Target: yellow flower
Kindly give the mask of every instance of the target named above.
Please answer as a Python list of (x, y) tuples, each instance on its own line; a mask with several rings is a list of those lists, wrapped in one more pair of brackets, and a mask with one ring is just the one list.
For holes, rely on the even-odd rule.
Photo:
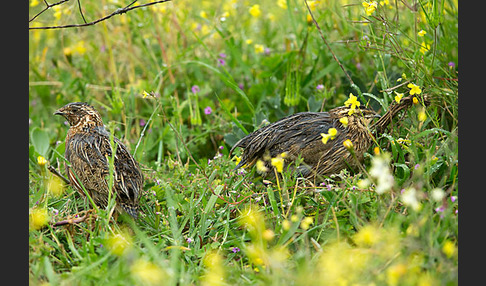
[(270, 21), (274, 22), (275, 20), (276, 19), (274, 14), (273, 13), (269, 13), (268, 12), (267, 17)]
[(340, 123), (345, 127), (349, 126), (348, 125), (348, 117), (343, 117), (339, 119)]
[(49, 217), (47, 209), (43, 208), (36, 208), (31, 210), (29, 217), (29, 228), (32, 229), (36, 230), (40, 229), (46, 225), (49, 221)]
[(37, 159), (38, 164), (42, 167), (42, 166), (46, 165), (47, 161), (43, 156), (38, 156)]
[(412, 102), (413, 100), (413, 104), (418, 104), (418, 100), (417, 97), (413, 97)]
[(283, 9), (287, 9), (287, 0), (278, 0), (277, 3), (278, 6)]
[(130, 269), (132, 275), (142, 282), (143, 285), (160, 285), (164, 283), (165, 274), (161, 268), (155, 264), (151, 262), (147, 261), (143, 259), (137, 259), (133, 264)]
[(401, 77), (397, 79), (397, 83), (398, 82), (402, 81), (402, 79), (406, 79), (407, 77), (405, 73), (402, 73)]
[(54, 16), (56, 20), (59, 20), (61, 18), (62, 14), (61, 6), (55, 6), (53, 7), (54, 11)]
[(361, 3), (365, 9), (365, 11), (367, 15), (368, 16), (372, 15), (376, 9), (378, 4), (376, 1), (368, 2), (365, 1)]
[(305, 217), (301, 222), (301, 224), (300, 225), (303, 230), (307, 230), (309, 228), (310, 224), (314, 223), (313, 222), (313, 218), (311, 217)]
[(396, 264), (388, 268), (386, 272), (387, 281), (388, 285), (397, 285), (400, 283), (398, 283), (401, 277), (406, 274), (407, 270), (407, 266), (405, 264), (401, 263), (400, 264)]
[(282, 173), (283, 171), (284, 160), (281, 156), (277, 156), (279, 157), (273, 158), (271, 160), (271, 165), (275, 167), (276, 168), (277, 172)]
[(367, 225), (362, 228), (354, 235), (353, 240), (358, 246), (365, 247), (369, 247), (374, 245), (378, 242), (380, 241), (380, 233), (379, 229), (375, 226), (371, 225)]
[(240, 162), (241, 160), (241, 158), (235, 155), (233, 158), (233, 160), (234, 158), (236, 162), (235, 162), (237, 166)]
[(380, 154), (380, 150), (378, 146), (374, 147), (374, 153), (375, 155), (379, 155)]
[(260, 44), (256, 44), (254, 45), (255, 51), (255, 53), (263, 53), (264, 51), (264, 46)]
[(211, 251), (203, 258), (203, 263), (206, 268), (206, 275), (203, 276), (201, 285), (205, 286), (206, 285), (224, 285), (226, 284), (224, 280), (225, 273), (224, 268), (223, 261), (223, 257), (216, 251)]
[(431, 46), (430, 45), (425, 43), (426, 42), (422, 42), (421, 44), (420, 51), (423, 55), (424, 54), (428, 51), (429, 51)]
[(40, 2), (39, 0), (31, 0), (30, 7), (34, 7), (38, 5)]
[(396, 103), (400, 103), (401, 100), (404, 95), (403, 93), (399, 93), (395, 92), (396, 95), (395, 98)]
[(352, 141), (349, 139), (348, 139), (344, 141), (343, 144), (344, 147), (349, 150), (353, 149), (354, 146), (353, 145)]
[(334, 140), (338, 132), (337, 129), (333, 128), (329, 128), (328, 133), (329, 134), (321, 133), (322, 139), (323, 144), (327, 144), (327, 142), (329, 139)]
[(260, 160), (259, 159), (256, 163), (257, 172), (261, 173), (265, 173), (269, 170), (268, 169), (265, 165), (264, 161)]
[(418, 32), (418, 36), (423, 37), (426, 33), (426, 31), (422, 30)]
[(254, 42), (253, 41), (252, 39), (248, 39), (244, 42), (248, 45), (250, 45)]
[(256, 4), (251, 7), (250, 6), (249, 12), (252, 16), (256, 18), (257, 17), (259, 17), (261, 13), (260, 6), (259, 4)]
[(456, 248), (454, 243), (448, 240), (448, 241), (445, 242), (442, 248), (442, 252), (449, 258), (453, 256), (456, 251)]
[(106, 243), (108, 249), (114, 254), (118, 256), (122, 255), (131, 247), (132, 241), (131, 237), (127, 235), (121, 234), (116, 234), (114, 235), (109, 237)]
[(422, 122), (424, 122), (427, 118), (427, 116), (424, 110), (421, 110), (418, 115), (418, 120)]
[(421, 91), (420, 86), (418, 86), (412, 83), (410, 83), (406, 86), (409, 88), (410, 88), (410, 95), (419, 94), (421, 94), (422, 90)]
[(318, 1), (308, 1), (309, 9), (310, 7), (311, 11), (314, 11), (318, 4), (319, 6), (320, 2), (321, 1), (316, 0)]
[(282, 228), (285, 230), (289, 230), (291, 226), (291, 224), (289, 220), (284, 220), (282, 223)]
[(273, 240), (273, 239), (275, 235), (275, 234), (271, 229), (267, 229), (263, 232), (262, 236), (265, 240), (269, 241)]
[(200, 15), (200, 17), (207, 19), (208, 16), (206, 12), (205, 11), (201, 11), (199, 15)]
[(348, 99), (344, 103), (346, 107), (351, 106), (349, 111), (348, 114), (348, 115), (352, 115), (355, 111), (356, 107), (358, 107), (360, 106), (360, 102), (358, 101), (356, 96), (354, 96), (351, 92)]
[(51, 176), (48, 181), (48, 184), (47, 184), (49, 192), (53, 195), (57, 197), (58, 197), (63, 194), (64, 188), (63, 183), (59, 177), (55, 176)]

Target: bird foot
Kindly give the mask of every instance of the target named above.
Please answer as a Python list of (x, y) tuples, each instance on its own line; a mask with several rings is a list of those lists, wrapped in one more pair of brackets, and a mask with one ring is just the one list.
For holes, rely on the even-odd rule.
[(68, 224), (70, 225), (79, 223), (85, 221), (90, 215), (93, 211), (94, 210), (86, 210), (88, 211), (83, 211), (77, 214), (69, 216), (68, 219), (59, 221), (55, 223), (54, 222), (54, 226), (59, 226)]

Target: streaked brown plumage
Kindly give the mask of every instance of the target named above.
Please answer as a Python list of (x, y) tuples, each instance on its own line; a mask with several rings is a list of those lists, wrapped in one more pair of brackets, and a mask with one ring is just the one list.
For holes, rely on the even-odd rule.
[[(264, 160), (269, 172), (262, 175), (266, 176), (274, 174), (268, 160), (286, 152), (285, 167), (293, 162), (300, 156), (304, 161), (297, 168), (298, 176), (319, 180), (324, 176), (337, 173), (343, 169), (349, 167), (355, 168), (358, 162), (362, 162), (364, 153), (368, 150), (373, 141), (373, 134), (381, 134), (387, 127), (395, 115), (401, 110), (406, 108), (412, 104), (412, 96), (402, 98), (400, 104), (392, 104), (386, 114), (372, 124), (373, 118), (381, 117), (372, 110), (367, 108), (358, 108), (352, 116), (348, 115), (349, 107), (338, 107), (326, 112), (302, 112), (288, 116), (259, 129), (239, 140), (230, 150), (230, 154), (238, 147), (244, 148), (241, 160), (236, 169), (245, 165), (252, 166), (259, 160)], [(323, 145), (321, 133), (327, 134), (330, 128), (335, 128), (338, 132), (335, 138)], [(352, 140), (354, 152), (358, 160), (354, 159), (351, 153), (344, 147), (343, 142), (348, 139)], [(343, 117), (348, 117), (348, 124), (346, 128), (339, 120)]]
[(109, 161), (112, 156), (112, 150), (116, 150), (114, 158), (113, 189), (116, 194), (116, 210), (120, 213), (124, 211), (137, 219), (139, 201), (143, 187), (143, 175), (139, 165), (122, 142), (118, 138), (113, 137), (114, 146), (112, 146), (109, 132), (105, 128), (101, 116), (93, 107), (85, 103), (76, 102), (65, 105), (53, 114), (63, 116), (71, 125), (66, 137), (65, 157), (70, 164), (66, 164), (66, 171), (72, 186), (84, 196), (83, 186), (96, 204), (101, 207), (106, 207), (109, 196)]

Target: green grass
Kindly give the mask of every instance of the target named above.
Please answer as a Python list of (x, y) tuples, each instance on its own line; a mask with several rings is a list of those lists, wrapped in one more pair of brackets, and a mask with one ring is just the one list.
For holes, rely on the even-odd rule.
[[(29, 229), (29, 279), (32, 284), (69, 285), (101, 284), (106, 285), (235, 285), (280, 285), (292, 282), (298, 285), (456, 285), (458, 277), (458, 162), (457, 1), (406, 1), (416, 5), (407, 8), (401, 1), (381, 1), (369, 17), (360, 1), (314, 1), (313, 14), (332, 50), (327, 48), (313, 23), (307, 20), (308, 13), (304, 1), (228, 1), (202, 1), (197, 5), (189, 1), (175, 1), (133, 10), (92, 26), (79, 29), (33, 30), (29, 31), (29, 210), (31, 221)], [(294, 112), (327, 110), (342, 105), (351, 92), (383, 114), (398, 93), (408, 94), (407, 80), (417, 85), (431, 98), (431, 105), (425, 108), (419, 103), (400, 115), (365, 155), (364, 172), (344, 171), (318, 186), (294, 178), (285, 172), (279, 182), (265, 184), (254, 170), (234, 171), (235, 161), (228, 156), (229, 149), (239, 138), (261, 126), (266, 120), (271, 122)], [(48, 224), (38, 228), (34, 221), (59, 221), (91, 207), (71, 187), (59, 186), (47, 169), (49, 164), (64, 173), (64, 139), (68, 129), (62, 118), (51, 115), (58, 108), (72, 101), (86, 101), (98, 108), (109, 130), (126, 144), (141, 164), (146, 178), (141, 204), (142, 214), (138, 221), (109, 222), (109, 209), (99, 209), (94, 219), (70, 226), (54, 227)], [(77, 1), (69, 1), (47, 11), (32, 22), (30, 26), (82, 23)], [(92, 21), (125, 6), (127, 1), (81, 1), (85, 20)], [(384, 193), (376, 193), (382, 183), (379, 174), (391, 173), (393, 181)], [(45, 7), (41, 1), (30, 8), (30, 18)], [(254, 18), (248, 10), (258, 2), (261, 14)], [(336, 55), (355, 85), (351, 83), (332, 55)]]

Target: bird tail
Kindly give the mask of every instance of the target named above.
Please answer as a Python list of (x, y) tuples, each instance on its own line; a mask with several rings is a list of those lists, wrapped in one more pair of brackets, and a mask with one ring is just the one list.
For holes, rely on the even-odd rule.
[(121, 204), (122, 209), (132, 217), (135, 219), (139, 218), (138, 217), (138, 207), (136, 206), (125, 204)]

